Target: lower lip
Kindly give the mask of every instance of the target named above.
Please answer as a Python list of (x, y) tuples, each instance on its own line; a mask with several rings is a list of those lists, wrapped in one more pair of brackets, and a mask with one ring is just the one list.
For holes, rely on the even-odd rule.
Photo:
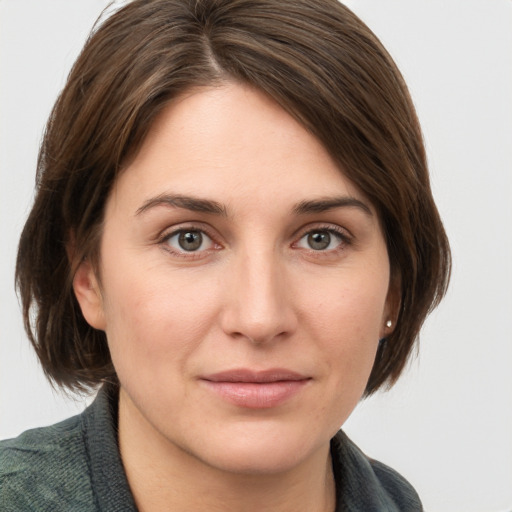
[(209, 389), (213, 391), (224, 399), (240, 407), (255, 409), (260, 409), (276, 407), (286, 402), (298, 393), (308, 381), (308, 378), (303, 380), (283, 381), (259, 383), (233, 382), (217, 382), (205, 380), (203, 381)]

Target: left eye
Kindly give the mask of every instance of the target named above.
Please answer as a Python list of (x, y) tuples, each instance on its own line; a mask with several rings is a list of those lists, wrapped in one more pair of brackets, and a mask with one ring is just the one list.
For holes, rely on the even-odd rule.
[(298, 247), (304, 248), (317, 251), (324, 251), (336, 249), (342, 244), (342, 239), (341, 235), (333, 231), (327, 230), (315, 230), (307, 233), (301, 238), (297, 244)]
[(198, 230), (181, 230), (174, 233), (166, 239), (166, 243), (173, 249), (179, 252), (195, 252), (209, 249), (213, 246), (213, 242), (210, 237), (203, 232)]

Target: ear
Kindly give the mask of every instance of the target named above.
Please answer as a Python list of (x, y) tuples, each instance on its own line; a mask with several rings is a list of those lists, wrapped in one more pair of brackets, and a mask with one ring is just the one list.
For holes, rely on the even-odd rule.
[(103, 302), (98, 280), (92, 265), (86, 258), (80, 264), (73, 279), (73, 287), (75, 295), (79, 303), (82, 313), (84, 317), (91, 327), (101, 330), (105, 330), (106, 326)]
[(399, 277), (395, 277), (391, 276), (390, 282), (387, 295), (382, 319), (381, 323), (380, 338), (386, 338), (394, 331), (397, 322), (401, 301), (401, 281)]

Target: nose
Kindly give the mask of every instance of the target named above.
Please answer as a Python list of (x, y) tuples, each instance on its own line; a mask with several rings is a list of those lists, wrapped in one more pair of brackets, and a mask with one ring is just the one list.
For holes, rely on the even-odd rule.
[(266, 253), (241, 254), (236, 260), (235, 265), (231, 266), (225, 289), (226, 301), (221, 316), (222, 330), (232, 338), (246, 339), (255, 344), (263, 344), (288, 337), (296, 330), (297, 322), (297, 316), (294, 309), (283, 263), (270, 250)]

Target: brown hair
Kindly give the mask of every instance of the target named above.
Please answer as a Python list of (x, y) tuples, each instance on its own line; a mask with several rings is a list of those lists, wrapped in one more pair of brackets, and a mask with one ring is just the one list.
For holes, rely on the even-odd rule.
[(76, 390), (87, 389), (115, 376), (104, 332), (91, 328), (83, 318), (72, 288), (73, 273), (84, 256), (97, 261), (105, 202), (123, 162), (137, 151), (157, 114), (175, 97), (188, 88), (230, 80), (247, 83), (268, 94), (318, 138), (349, 177), (373, 203), (379, 213), (387, 243), (393, 279), (400, 285), (401, 301), (396, 327), (385, 343), (381, 342), (366, 391), (368, 395), (385, 383), (392, 385), (403, 369), (426, 316), (443, 296), (449, 279), (450, 257), (448, 242), (431, 193), (421, 131), (408, 91), (396, 66), (375, 35), (354, 14), (336, 0), (134, 0), (102, 23), (87, 41), (50, 116), (38, 160), (37, 195), (20, 240), (16, 276), (27, 333), (51, 382)]

